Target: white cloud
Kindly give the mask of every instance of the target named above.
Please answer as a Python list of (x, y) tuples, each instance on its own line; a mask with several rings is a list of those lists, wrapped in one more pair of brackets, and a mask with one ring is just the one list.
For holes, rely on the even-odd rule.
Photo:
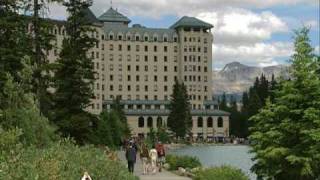
[(318, 46), (320, 45), (316, 46), (314, 50), (315, 54), (320, 55), (320, 46)]
[(293, 52), (293, 47), (292, 43), (277, 42), (271, 43), (265, 43), (256, 43), (252, 45), (241, 45), (236, 47), (227, 45), (213, 45), (213, 62), (214, 66), (218, 67), (222, 66), (227, 63), (233, 62), (234, 61), (238, 61), (245, 64), (260, 66), (265, 66), (268, 64), (275, 64), (277, 58), (282, 58), (289, 57)]
[(284, 21), (270, 12), (266, 11), (259, 14), (258, 13), (254, 13), (248, 10), (236, 8), (229, 8), (213, 12), (207, 12), (201, 13), (196, 17), (210, 23), (215, 26), (213, 30), (214, 38), (214, 43), (223, 44), (232, 44), (236, 45), (245, 44), (251, 44), (265, 40), (270, 39), (272, 34), (278, 32), (284, 32), (288, 31), (288, 28)]

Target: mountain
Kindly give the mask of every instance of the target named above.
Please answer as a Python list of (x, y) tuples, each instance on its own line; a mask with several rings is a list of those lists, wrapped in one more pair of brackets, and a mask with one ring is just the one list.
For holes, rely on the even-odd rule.
[(224, 91), (228, 94), (240, 94), (245, 91), (251, 86), (252, 86), (254, 82), (256, 77), (262, 74), (266, 74), (264, 75), (269, 79), (271, 79), (273, 73), (276, 78), (280, 77), (289, 78), (289, 66), (282, 65), (263, 67), (259, 67), (249, 66), (242, 64), (238, 62), (233, 62), (226, 65), (222, 70), (218, 71), (213, 71), (213, 94), (222, 94)]

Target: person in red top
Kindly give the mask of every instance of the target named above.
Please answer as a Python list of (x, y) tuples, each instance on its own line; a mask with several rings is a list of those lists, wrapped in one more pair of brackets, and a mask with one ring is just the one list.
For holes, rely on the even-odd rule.
[(162, 167), (165, 161), (165, 149), (163, 144), (159, 141), (156, 145), (156, 148), (158, 156), (158, 160), (159, 172), (161, 172)]

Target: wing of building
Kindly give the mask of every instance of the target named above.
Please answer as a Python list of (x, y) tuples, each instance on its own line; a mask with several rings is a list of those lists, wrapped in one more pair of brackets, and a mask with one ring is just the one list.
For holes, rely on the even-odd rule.
[[(97, 79), (94, 87), (95, 99), (92, 100), (92, 106), (87, 110), (98, 115), (104, 107), (110, 109), (113, 101), (116, 97), (120, 97), (130, 126), (132, 130), (133, 135), (140, 136), (146, 136), (150, 127), (154, 127), (155, 129), (161, 125), (166, 125), (167, 118), (169, 113), (168, 109), (169, 99), (172, 93), (174, 81), (177, 80), (184, 83), (187, 87), (190, 101), (192, 105), (193, 128), (192, 129), (193, 136), (198, 137), (225, 137), (229, 136), (229, 113), (219, 110), (217, 103), (212, 100), (212, 45), (213, 37), (211, 31), (212, 25), (193, 17), (184, 16), (169, 28), (148, 28), (142, 25), (138, 24), (129, 25), (131, 20), (114, 9), (111, 8), (97, 18), (88, 8), (87, 13), (87, 19), (97, 31), (94, 35), (100, 41), (96, 45), (90, 52), (94, 62), (97, 75)], [(65, 36), (65, 31), (62, 23), (57, 23), (53, 32), (57, 37), (57, 48), (48, 53), (50, 62), (55, 61), (62, 43), (63, 36)]]

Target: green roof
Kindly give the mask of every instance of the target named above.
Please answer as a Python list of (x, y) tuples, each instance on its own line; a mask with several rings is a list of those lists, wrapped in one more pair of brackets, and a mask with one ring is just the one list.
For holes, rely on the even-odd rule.
[(131, 20), (117, 11), (115, 10), (111, 7), (111, 8), (104, 13), (99, 17), (99, 20), (103, 22), (119, 22), (130, 23), (131, 21)]
[(171, 29), (175, 29), (181, 27), (189, 27), (200, 28), (204, 28), (208, 29), (213, 28), (213, 25), (210, 24), (196, 18), (192, 17), (185, 16), (183, 17), (170, 27)]
[(101, 22), (100, 22), (89, 8), (85, 9), (84, 12), (85, 16), (84, 17), (86, 22), (90, 24), (101, 24)]

